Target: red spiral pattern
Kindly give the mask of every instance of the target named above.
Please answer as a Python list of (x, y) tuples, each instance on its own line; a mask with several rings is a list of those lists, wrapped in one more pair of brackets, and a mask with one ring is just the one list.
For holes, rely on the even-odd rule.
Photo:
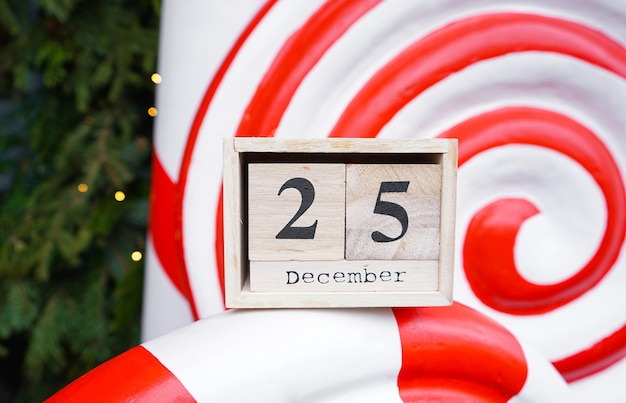
[[(560, 283), (548, 285), (538, 285), (525, 280), (517, 271), (513, 252), (517, 234), (523, 222), (540, 211), (535, 205), (524, 199), (500, 199), (482, 208), (472, 219), (467, 230), (463, 251), (464, 269), (469, 283), (476, 296), (485, 304), (502, 312), (519, 315), (540, 314), (557, 308), (577, 298), (594, 287), (613, 266), (620, 253), (626, 232), (626, 196), (620, 171), (608, 149), (592, 132), (569, 117), (545, 110), (519, 107), (501, 109), (472, 118), (443, 133), (443, 137), (459, 138), (459, 166), (488, 149), (509, 144), (529, 144), (547, 148), (563, 154), (577, 162), (589, 172), (604, 194), (607, 211), (607, 222), (604, 236), (595, 254), (579, 272)], [(598, 372), (626, 356), (626, 326), (617, 331), (585, 351), (558, 361), (555, 365), (569, 382)]]
[(622, 177), (610, 151), (592, 132), (569, 117), (553, 112), (539, 109), (520, 107), (511, 107), (490, 112), (472, 118), (443, 133), (442, 137), (459, 138), (459, 167), (473, 157), (489, 149), (509, 144), (524, 144), (544, 147), (568, 156), (589, 172), (604, 194), (607, 210), (607, 225), (603, 239), (595, 254), (579, 272), (567, 280), (552, 285), (538, 285), (525, 280), (516, 270), (513, 250), (517, 233), (521, 225), (527, 219), (540, 211), (528, 201), (516, 199), (498, 200), (485, 207), (474, 216), (468, 228), (463, 249), (464, 268), (473, 291), (485, 304), (499, 311), (519, 315), (541, 314), (559, 307), (577, 298), (597, 284), (612, 267), (619, 255), (626, 232), (626, 198)]
[(293, 36), (286, 42), (270, 66), (247, 107), (236, 134), (237, 137), (257, 136), (266, 137), (273, 136), (288, 105), (302, 81), (323, 55), (357, 20), (382, 0), (362, 0), (356, 2), (352, 0), (336, 0), (327, 3), (311, 16), (305, 25)]
[(608, 70), (626, 78), (626, 49), (610, 38), (583, 25), (551, 17), (528, 14), (504, 13), (481, 15), (461, 20), (433, 32), (408, 47), (374, 75), (352, 100), (331, 132), (330, 137), (375, 137), (400, 109), (429, 88), (452, 74), (481, 61), (517, 52), (534, 51), (551, 52), (574, 57)]
[[(242, 33), (225, 58), (206, 91), (201, 101), (191, 126), (183, 156), (178, 181), (174, 183), (156, 157), (153, 162), (152, 177), (152, 188), (154, 193), (151, 195), (150, 226), (149, 232), (152, 237), (157, 255), (163, 264), (163, 268), (171, 282), (188, 302), (195, 320), (200, 318), (189, 280), (184, 252), (183, 222), (182, 215), (184, 197), (192, 156), (200, 130), (206, 114), (218, 88), (237, 54), (247, 39), (278, 0), (268, 0)], [(217, 237), (215, 246), (217, 255), (218, 275), (222, 291), (224, 287), (223, 258), (223, 240), (222, 195), (220, 189), (218, 212), (218, 218), (216, 222)]]
[[(540, 212), (538, 207), (524, 199), (500, 199), (484, 207), (474, 215), (467, 230), (463, 247), (464, 269), (471, 287), (481, 301), (494, 309), (515, 315), (536, 315), (556, 309), (578, 298), (596, 285), (612, 268), (623, 244), (625, 231), (625, 193), (620, 171), (610, 151), (590, 130), (567, 116), (538, 108), (511, 107), (482, 114), (459, 124), (440, 135), (459, 138), (459, 165), (490, 148), (513, 143), (534, 145), (547, 148), (567, 156), (582, 166), (593, 178), (603, 192), (607, 210), (607, 225), (599, 247), (592, 258), (575, 275), (557, 284), (539, 285), (525, 280), (516, 270), (513, 252), (516, 236), (523, 221)], [(495, 13), (469, 17), (440, 28), (414, 42), (379, 70), (361, 89), (349, 104), (330, 133), (329, 137), (376, 137), (383, 127), (408, 103), (445, 78), (478, 62), (518, 52), (535, 51), (566, 55), (626, 78), (626, 49), (608, 36), (582, 24), (553, 17), (516, 13)], [(343, 1), (327, 1), (283, 46), (252, 97), (238, 126), (236, 136), (273, 136), (296, 90), (324, 53), (360, 18), (380, 1), (355, 2)], [(195, 144), (203, 121), (218, 87), (245, 41), (275, 4), (274, 0), (266, 3), (239, 38), (206, 91), (191, 128), (178, 182), (174, 184), (176, 220), (166, 226), (174, 231), (151, 231), (160, 257), (164, 262), (178, 256), (176, 265), (164, 265), (170, 277), (189, 301), (198, 319), (193, 296), (188, 284), (183, 251), (182, 211), (186, 180)], [(570, 382), (599, 371), (626, 356), (626, 329), (622, 328), (587, 349), (554, 363)], [(216, 219), (216, 252), (219, 275), (223, 286), (223, 242), (221, 192)], [(151, 214), (155, 215), (173, 206), (155, 203)], [(169, 180), (166, 174), (159, 175), (157, 165), (154, 180)]]

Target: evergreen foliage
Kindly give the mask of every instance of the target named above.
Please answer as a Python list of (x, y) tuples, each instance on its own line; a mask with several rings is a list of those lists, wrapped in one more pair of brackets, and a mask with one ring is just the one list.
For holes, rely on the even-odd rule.
[[(153, 102), (154, 85), (149, 76), (155, 70), (159, 15), (159, 0), (110, 0), (105, 2), (81, 0), (0, 0), (0, 401), (40, 401), (98, 364), (138, 343), (143, 263), (130, 260), (131, 251), (143, 250), (146, 230), (152, 121), (145, 111)], [(123, 202), (116, 201), (114, 195), (119, 189), (127, 196)]]

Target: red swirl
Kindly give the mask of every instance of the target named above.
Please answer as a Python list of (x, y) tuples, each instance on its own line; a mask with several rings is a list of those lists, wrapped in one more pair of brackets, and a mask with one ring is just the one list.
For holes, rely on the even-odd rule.
[[(470, 243), (477, 248), (485, 247), (474, 234), (484, 231), (482, 239), (500, 242), (505, 249), (501, 254), (486, 250), (481, 262), (472, 263), (471, 251), (464, 256), (473, 288), (486, 303), (503, 311), (518, 314), (532, 314), (545, 312), (567, 303), (581, 295), (600, 281), (614, 263), (624, 239), (624, 190), (619, 172), (609, 151), (591, 132), (567, 117), (550, 112), (519, 108), (512, 108), (477, 117), (449, 131), (446, 135), (460, 137), (460, 164), (485, 149), (511, 143), (534, 144), (561, 152), (580, 163), (594, 178), (604, 193), (608, 214), (607, 227), (600, 246), (592, 259), (574, 276), (558, 284), (542, 286), (525, 281), (515, 269), (512, 253), (515, 237), (522, 222), (540, 210), (525, 200), (505, 199), (486, 207), (476, 215), (470, 225), (464, 250), (470, 251)], [(626, 78), (626, 49), (604, 34), (581, 24), (552, 17), (514, 13), (502, 13), (475, 16), (448, 25), (415, 42), (379, 71), (352, 100), (331, 132), (330, 137), (375, 137), (397, 112), (424, 91), (448, 76), (478, 62), (516, 52), (529, 51), (551, 52), (576, 58)], [(261, 135), (272, 136), (301, 81), (342, 33), (376, 2), (363, 3), (363, 7), (342, 2), (330, 13), (331, 1), (324, 4), (328, 9), (319, 11), (287, 42), (252, 98), (238, 127), (237, 136)], [(586, 351), (555, 363), (569, 380), (580, 378), (610, 365), (625, 355), (623, 329), (622, 329)], [(196, 116), (185, 151), (178, 188), (183, 193), (196, 137), (213, 96), (231, 62), (243, 42), (264, 14), (260, 13), (235, 47), (209, 87)], [(222, 212), (220, 198), (216, 223), (216, 252), (219, 275), (223, 276)], [(481, 136), (471, 136), (459, 128), (480, 123), (484, 124), (493, 126)], [(495, 281), (482, 283), (475, 271), (488, 260)], [(507, 114), (530, 131), (526, 134), (513, 127), (511, 131), (501, 130), (508, 123), (497, 118)], [(518, 291), (506, 286), (506, 278), (522, 286), (525, 291)], [(177, 215), (182, 215), (182, 203), (177, 203)], [(506, 217), (494, 226), (494, 217)], [(273, 2), (267, 2), (264, 12), (273, 6)], [(610, 351), (603, 350), (604, 345), (610, 346)], [(545, 139), (536, 133), (545, 133)], [(494, 130), (499, 136), (491, 137)]]
[[(385, 124), (406, 104), (426, 89), (451, 74), (479, 61), (521, 51), (544, 51), (570, 55), (626, 77), (626, 49), (603, 34), (580, 24), (550, 17), (516, 13), (502, 13), (476, 16), (461, 20), (440, 29), (414, 43), (378, 72), (354, 98), (330, 134), (331, 137), (375, 137)], [(376, 1), (368, 2), (358, 7), (348, 0), (331, 6), (327, 3), (287, 42), (270, 68), (249, 104), (238, 128), (236, 136), (272, 136), (298, 85), (323, 54), (354, 22), (375, 5)], [(557, 297), (551, 308), (536, 308), (536, 312), (552, 309), (575, 298), (586, 290), (579, 289)], [(604, 273), (591, 275), (583, 269), (585, 279), (578, 282), (583, 286), (597, 283)], [(217, 220), (217, 240), (222, 237), (221, 197)], [(190, 138), (195, 138), (204, 109), (197, 114)], [(218, 257), (222, 254), (219, 242), (216, 246)], [(220, 275), (223, 271), (223, 263), (218, 260)], [(615, 258), (597, 256), (596, 261)], [(507, 143), (507, 137), (501, 137), (502, 144)], [(310, 54), (306, 54), (307, 49), (314, 49)], [(542, 300), (538, 306), (547, 305)], [(531, 313), (527, 307), (524, 312)], [(463, 148), (470, 146), (459, 144)]]
[[(474, 117), (445, 132), (442, 136), (459, 138), (459, 166), (473, 157), (489, 149), (510, 144), (525, 144), (545, 147), (568, 156), (582, 166), (592, 177), (603, 193), (607, 211), (606, 228), (600, 244), (593, 257), (574, 275), (558, 284), (538, 285), (523, 279), (515, 268), (514, 245), (519, 228), (525, 220), (541, 211), (529, 201), (515, 198), (498, 200), (482, 208), (472, 219), (468, 227), (463, 248), (463, 265), (469, 283), (476, 296), (485, 304), (500, 311), (518, 315), (540, 314), (552, 310), (577, 298), (595, 286), (615, 264), (623, 244), (626, 232), (626, 197), (622, 177), (611, 153), (593, 133), (569, 117), (554, 112), (538, 109), (518, 107), (497, 110)], [(583, 351), (554, 363), (566, 380), (571, 381), (593, 374), (611, 365), (626, 356), (626, 326)]]
[(236, 134), (237, 137), (255, 136), (272, 137), (290, 101), (303, 80), (324, 54), (357, 20), (379, 3), (382, 0), (333, 0), (327, 2), (314, 13), (295, 35), (289, 38), (281, 49), (264, 76), (247, 107)]
[(377, 72), (352, 100), (331, 132), (330, 137), (376, 137), (383, 127), (409, 102), (430, 87), (452, 74), (481, 61), (517, 52), (530, 51), (552, 52), (573, 57), (590, 63), (626, 78), (626, 50), (617, 42), (601, 33), (581, 24), (551, 17), (516, 13), (502, 13), (474, 16), (450, 24), (422, 38), (407, 48)]
[(485, 207), (474, 216), (469, 225), (463, 249), (464, 268), (473, 291), (486, 305), (503, 312), (520, 315), (541, 314), (557, 308), (577, 298), (597, 284), (612, 267), (619, 255), (626, 231), (626, 198), (622, 178), (611, 153), (606, 147), (592, 132), (569, 117), (546, 110), (521, 107), (512, 107), (489, 112), (470, 119), (443, 133), (442, 137), (459, 138), (459, 167), (471, 158), (488, 149), (509, 144), (526, 144), (544, 147), (561, 153), (571, 158), (579, 164), (591, 175), (602, 191), (606, 200), (607, 216), (606, 230), (596, 253), (578, 273), (559, 283), (547, 285), (537, 285), (526, 280), (516, 271), (513, 248), (517, 232), (522, 222), (540, 211), (527, 201), (515, 199), (499, 200)]
[(612, 334), (589, 347), (573, 355), (553, 362), (554, 366), (562, 375), (566, 381), (571, 382), (602, 371), (626, 357), (626, 325), (612, 333)]
[(198, 316), (192, 297), (192, 293), (187, 273), (183, 266), (177, 243), (181, 235), (180, 227), (176, 225), (176, 217), (172, 213), (177, 200), (176, 184), (167, 173), (156, 153), (153, 153), (152, 165), (151, 202), (148, 230), (153, 240), (154, 249), (164, 271), (174, 286), (183, 297), (188, 300), (194, 317)]

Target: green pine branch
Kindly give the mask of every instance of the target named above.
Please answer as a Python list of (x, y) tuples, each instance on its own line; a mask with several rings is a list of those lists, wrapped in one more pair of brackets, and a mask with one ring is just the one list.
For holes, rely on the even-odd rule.
[[(0, 1), (0, 385), (9, 389), (16, 401), (40, 401), (94, 366), (138, 343), (143, 265), (130, 259), (131, 252), (145, 247), (152, 123), (145, 111), (152, 103), (154, 87), (148, 79), (155, 68), (160, 4), (156, 0), (93, 2), (74, 0)], [(126, 193), (126, 200), (118, 203), (113, 196), (118, 189)]]

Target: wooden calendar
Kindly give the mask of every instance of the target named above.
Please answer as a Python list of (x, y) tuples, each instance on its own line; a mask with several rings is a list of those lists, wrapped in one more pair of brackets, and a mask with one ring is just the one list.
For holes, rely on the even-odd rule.
[(233, 308), (307, 307), (375, 307), (449, 305), (452, 301), (457, 154), (457, 141), (453, 139), (330, 139), (296, 140), (268, 138), (230, 138), (224, 140), (224, 256), (226, 307)]

